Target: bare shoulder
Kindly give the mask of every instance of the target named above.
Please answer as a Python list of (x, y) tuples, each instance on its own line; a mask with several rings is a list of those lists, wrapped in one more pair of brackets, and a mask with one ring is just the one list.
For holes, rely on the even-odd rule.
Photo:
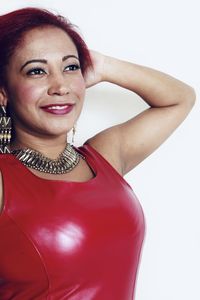
[(113, 127), (106, 129), (99, 133), (94, 136), (88, 140), (87, 139), (87, 143), (90, 145), (106, 159), (122, 176), (122, 168), (120, 158), (120, 143), (118, 131), (118, 126), (113, 126)]
[(2, 175), (0, 170), (0, 212), (2, 210), (3, 204), (3, 188)]

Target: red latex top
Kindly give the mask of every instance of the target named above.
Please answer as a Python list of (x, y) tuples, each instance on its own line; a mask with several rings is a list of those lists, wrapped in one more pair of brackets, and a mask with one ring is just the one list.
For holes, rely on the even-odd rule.
[(142, 244), (144, 236), (144, 216), (140, 205), (130, 186), (126, 182), (104, 158), (89, 145), (85, 145), (78, 150), (86, 157), (87, 162), (96, 174), (94, 178), (86, 182), (71, 182), (42, 179), (35, 175), (10, 154), (0, 155), (0, 168), (3, 176), (4, 192), (4, 206), (0, 218), (0, 300), (7, 300), (67, 300), (132, 300), (134, 296), (135, 282)]

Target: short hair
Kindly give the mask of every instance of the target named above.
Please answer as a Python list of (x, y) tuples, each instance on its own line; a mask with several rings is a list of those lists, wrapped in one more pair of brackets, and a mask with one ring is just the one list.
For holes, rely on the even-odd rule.
[(37, 8), (28, 7), (17, 10), (8, 13), (0, 16), (0, 86), (6, 85), (6, 67), (8, 64), (11, 57), (16, 49), (19, 45), (23, 38), (25, 33), (33, 29), (50, 25), (61, 29), (66, 32), (71, 39), (75, 45), (79, 56), (81, 69), (84, 76), (86, 70), (90, 67), (92, 67), (92, 63), (89, 51), (86, 44), (83, 39), (80, 35), (75, 28), (76, 26), (71, 23), (68, 19), (60, 15), (57, 15), (45, 9), (41, 9)]

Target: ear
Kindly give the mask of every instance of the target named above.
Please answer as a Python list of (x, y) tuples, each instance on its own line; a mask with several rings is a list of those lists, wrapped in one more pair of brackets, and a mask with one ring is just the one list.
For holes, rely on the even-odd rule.
[(0, 87), (0, 105), (8, 106), (7, 105), (8, 101), (8, 97), (6, 92), (4, 88), (2, 87)]

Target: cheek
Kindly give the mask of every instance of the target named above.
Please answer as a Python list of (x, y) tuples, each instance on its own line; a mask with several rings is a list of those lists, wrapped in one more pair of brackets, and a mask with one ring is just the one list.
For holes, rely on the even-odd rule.
[(27, 83), (25, 80), (19, 80), (19, 81), (12, 85), (13, 86), (8, 87), (9, 97), (10, 101), (14, 103), (13, 104), (17, 102), (23, 104), (30, 103), (28, 104), (36, 102), (40, 97), (43, 92), (43, 88), (38, 85), (35, 85)]
[(17, 87), (16, 88), (13, 94), (16, 99), (20, 102), (25, 104), (26, 103), (34, 103), (40, 96), (42, 92), (42, 90), (38, 88), (32, 86), (26, 85), (21, 85)]
[(85, 95), (85, 82), (83, 78), (84, 77), (79, 77), (81, 78), (76, 78), (78, 79), (74, 80), (71, 86), (72, 89), (77, 96), (80, 100), (83, 100)]

